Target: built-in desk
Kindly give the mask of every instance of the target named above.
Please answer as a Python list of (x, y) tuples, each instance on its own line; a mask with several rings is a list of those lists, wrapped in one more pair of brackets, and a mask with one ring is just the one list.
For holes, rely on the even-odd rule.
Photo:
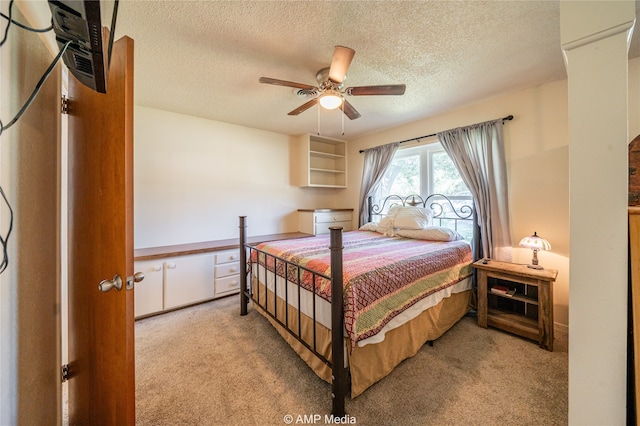
[[(144, 273), (145, 279), (136, 285), (134, 298), (136, 318), (149, 316), (238, 293), (240, 285), (239, 238), (135, 249), (134, 254), (135, 271)], [(253, 245), (268, 241), (308, 237), (313, 235), (298, 232), (247, 237), (247, 242)]]
[[(239, 249), (239, 238), (226, 239), (202, 242), (163, 246), (135, 249), (134, 252), (134, 260), (147, 260), (161, 258), (219, 251), (233, 249)], [(251, 237), (247, 237), (247, 243), (255, 245), (263, 242), (307, 237), (314, 236), (310, 234), (299, 232), (292, 232), (258, 236)]]

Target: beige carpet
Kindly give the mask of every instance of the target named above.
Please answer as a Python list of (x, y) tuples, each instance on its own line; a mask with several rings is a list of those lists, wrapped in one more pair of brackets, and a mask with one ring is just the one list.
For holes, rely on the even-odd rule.
[[(330, 385), (319, 379), (284, 342), (266, 320), (251, 308), (248, 316), (240, 317), (238, 295), (136, 322), (136, 418), (139, 425), (285, 425), (285, 415), (293, 415), (293, 424), (325, 424), (325, 415), (331, 412)], [(533, 342), (496, 330), (479, 328), (473, 317), (465, 317), (431, 347), (425, 345), (416, 356), (403, 362), (389, 375), (355, 399), (346, 401), (347, 420), (360, 425), (567, 425), (568, 360), (566, 351), (547, 352)], [(313, 419), (312, 415), (320, 415), (320, 421)]]

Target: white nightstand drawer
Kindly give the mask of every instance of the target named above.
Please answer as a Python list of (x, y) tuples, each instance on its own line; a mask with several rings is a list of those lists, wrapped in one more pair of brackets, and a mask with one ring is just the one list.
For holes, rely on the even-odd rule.
[(216, 279), (215, 284), (215, 296), (217, 297), (225, 294), (229, 294), (234, 293), (239, 291), (240, 285), (240, 275), (225, 277), (220, 279)]
[(240, 266), (239, 262), (234, 262), (215, 266), (215, 279), (219, 278), (239, 274), (240, 270)]
[(239, 250), (227, 250), (229, 251), (225, 251), (217, 252), (215, 256), (215, 264), (222, 264), (232, 262), (237, 262), (239, 259)]
[(351, 221), (352, 217), (352, 212), (320, 212), (315, 214), (315, 223), (325, 223), (342, 222)]
[(320, 209), (316, 210), (298, 210), (298, 228), (299, 232), (315, 235), (320, 234), (325, 234), (329, 232), (329, 226), (342, 226), (346, 232), (352, 229), (351, 221), (352, 223), (353, 213), (352, 209)]
[(315, 228), (315, 235), (323, 234), (327, 234), (330, 232), (329, 227), (339, 226), (343, 226), (343, 232), (352, 231), (352, 224), (351, 220), (347, 221), (338, 222), (320, 223), (316, 223)]

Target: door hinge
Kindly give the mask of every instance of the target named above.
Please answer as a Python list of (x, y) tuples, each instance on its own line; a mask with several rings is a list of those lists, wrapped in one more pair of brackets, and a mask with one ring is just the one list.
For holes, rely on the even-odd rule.
[(68, 114), (69, 110), (69, 100), (66, 96), (62, 96), (61, 101), (61, 113), (64, 114)]
[(61, 368), (61, 382), (65, 383), (64, 382), (68, 381), (69, 377), (69, 366), (68, 364), (64, 364)]

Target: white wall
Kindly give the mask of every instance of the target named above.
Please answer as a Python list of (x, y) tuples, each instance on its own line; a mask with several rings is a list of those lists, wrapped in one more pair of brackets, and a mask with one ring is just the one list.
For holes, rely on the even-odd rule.
[[(61, 420), (60, 346), (59, 265), (59, 207), (57, 203), (60, 189), (58, 169), (59, 160), (60, 74), (58, 67), (43, 86), (33, 103), (21, 118), (0, 136), (0, 182), (14, 211), (13, 231), (8, 242), (9, 267), (0, 276), (0, 401), (0, 424), (59, 424)], [(0, 112), (4, 125), (8, 124), (25, 102), (53, 58), (38, 35), (12, 26), (6, 43), (0, 51)], [(9, 209), (0, 201), (0, 232), (4, 238), (9, 227)], [(26, 20), (18, 8), (13, 7), (13, 18), (20, 22), (35, 24)], [(2, 2), (2, 12), (6, 14), (8, 2)], [(3, 30), (7, 23), (3, 20)]]
[(247, 215), (249, 236), (288, 232), (298, 231), (297, 209), (335, 207), (336, 196), (343, 190), (294, 187), (290, 170), (297, 169), (290, 156), (293, 140), (290, 136), (138, 106), (135, 110), (134, 175), (134, 204), (135, 248), (142, 248), (232, 238), (238, 237), (238, 215)]
[(561, 38), (569, 85), (569, 138), (571, 271), (569, 369), (569, 423), (574, 424), (623, 424), (626, 420), (627, 392), (626, 385), (627, 369), (628, 219), (628, 109), (628, 30), (632, 30), (635, 19), (635, 6), (633, 2), (560, 2)]

